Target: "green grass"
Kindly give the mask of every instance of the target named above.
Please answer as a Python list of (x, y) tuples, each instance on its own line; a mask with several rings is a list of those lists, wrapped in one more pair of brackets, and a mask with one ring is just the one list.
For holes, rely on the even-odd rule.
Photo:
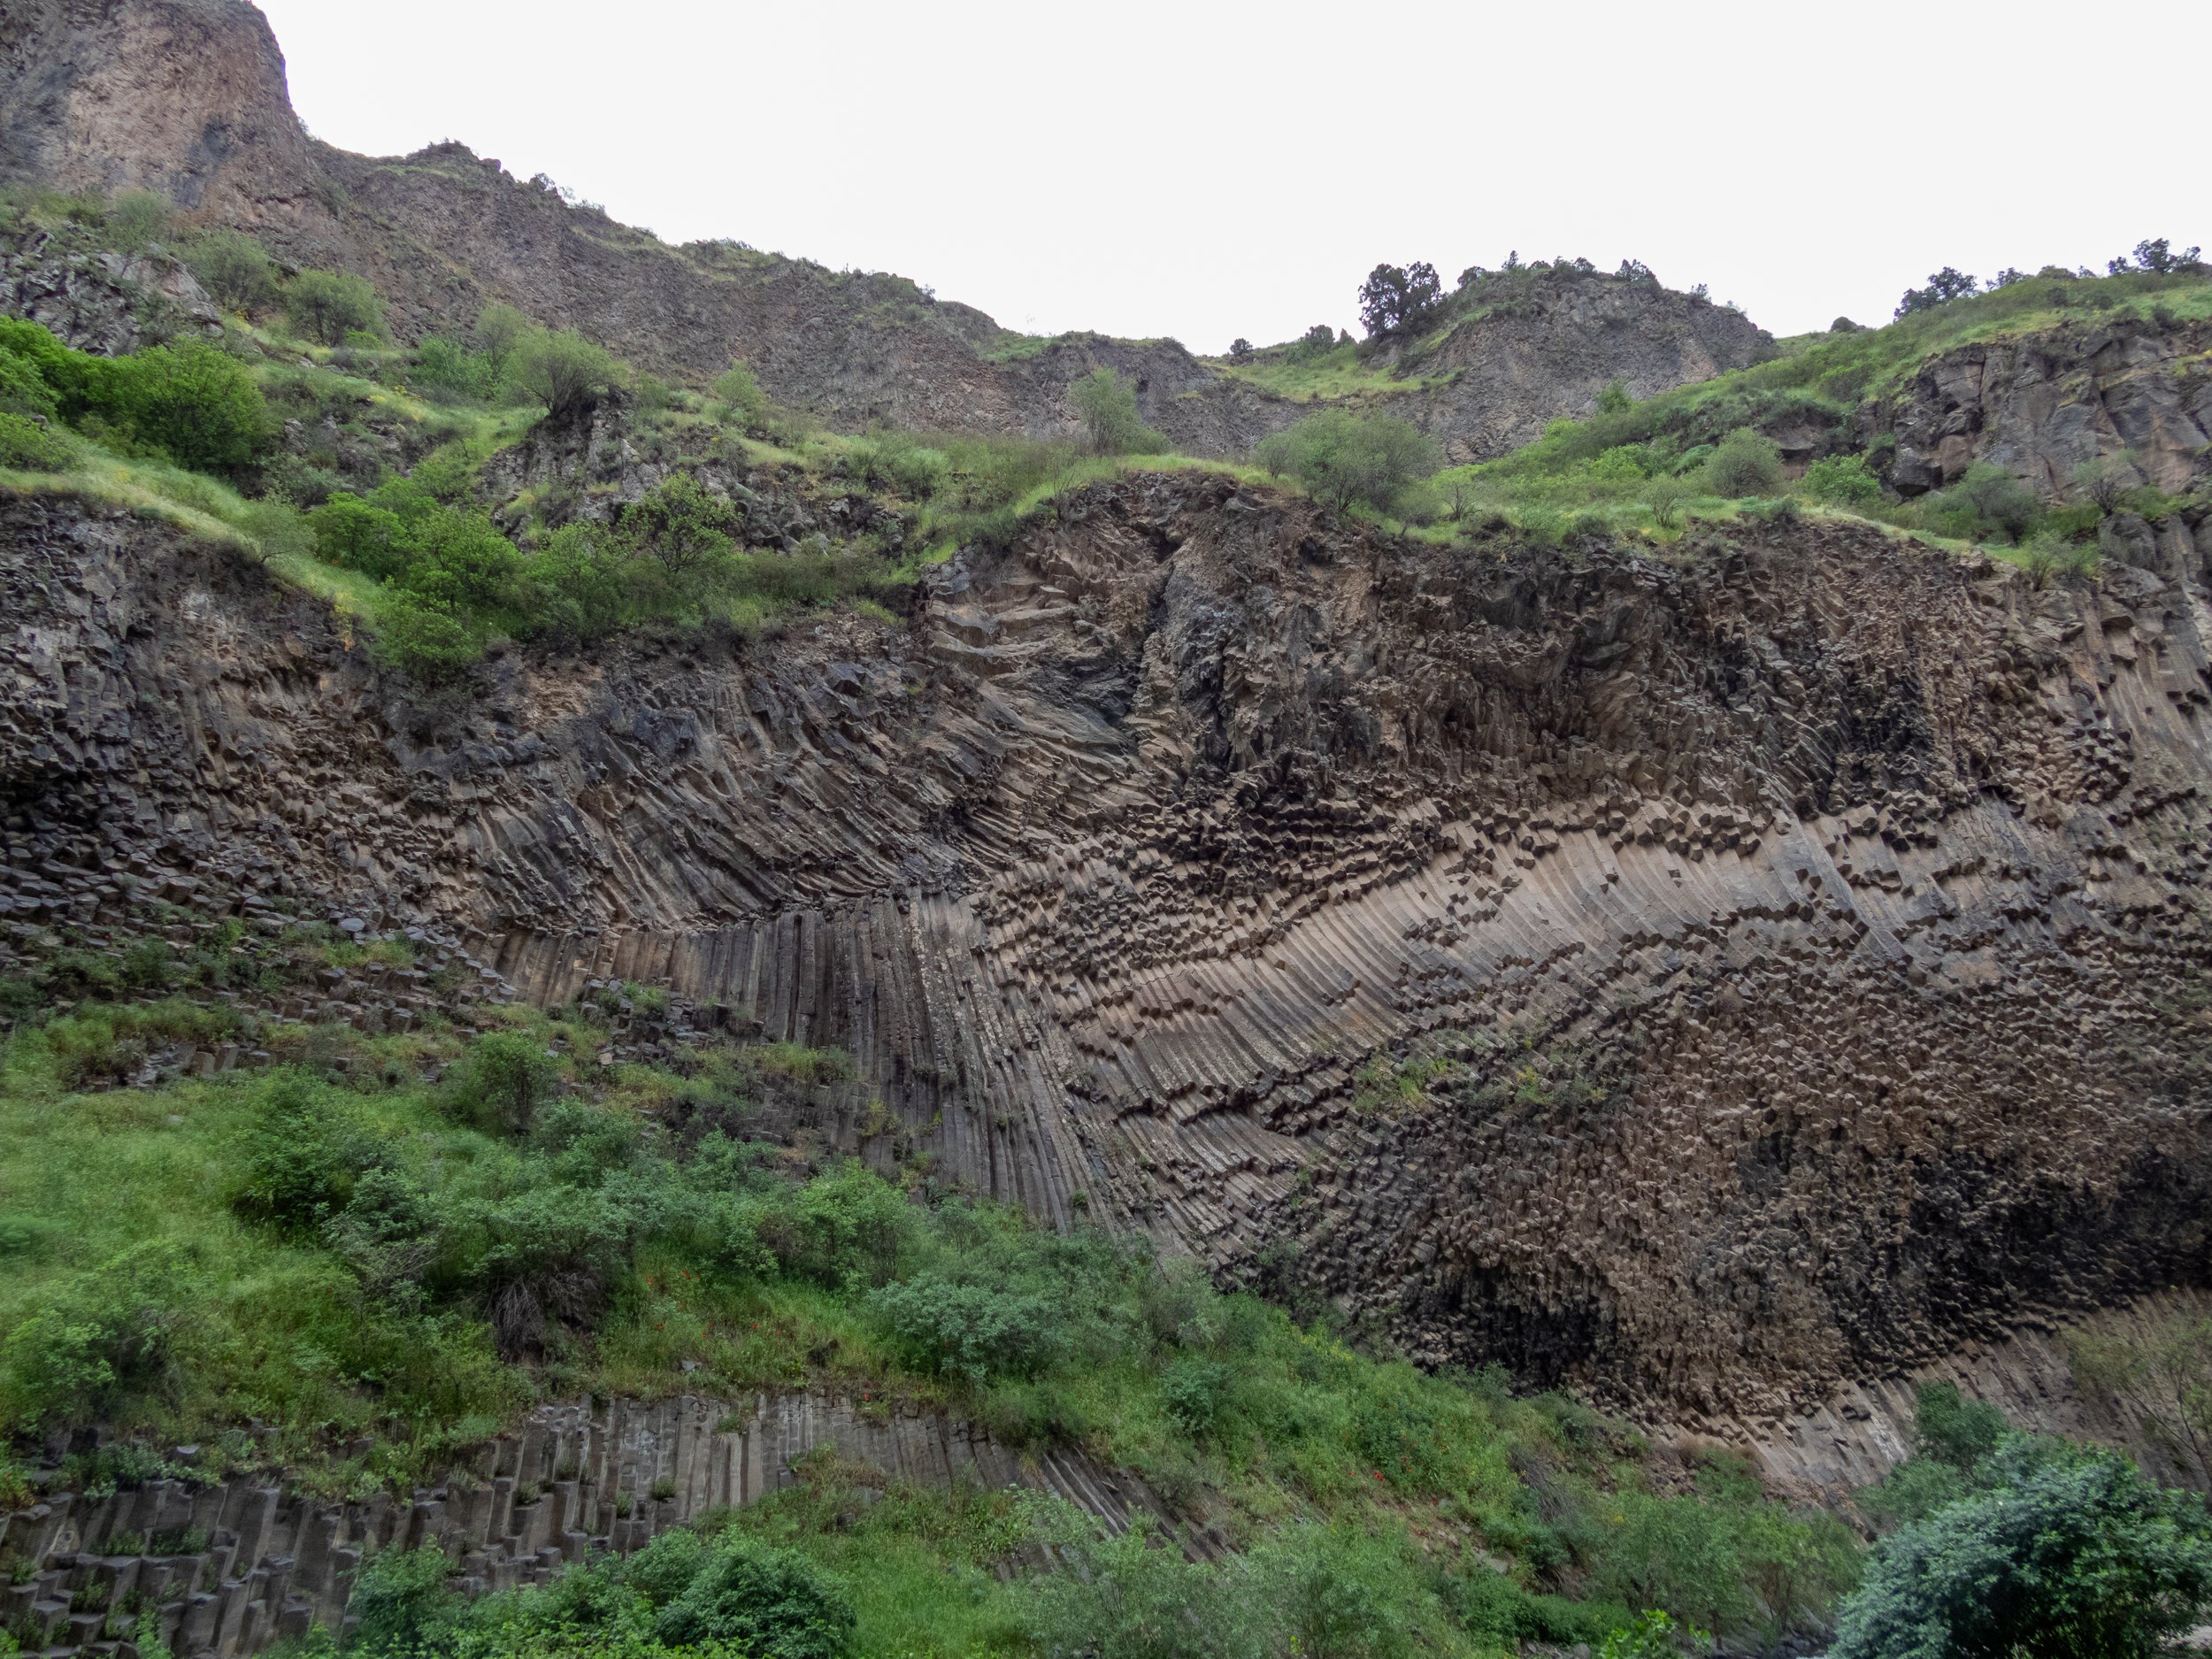
[[(679, 1073), (588, 1063), (603, 1037), (595, 1008), (503, 1011), (499, 1036), (469, 1041), (439, 1025), (402, 1038), (257, 1023), (220, 1006), (112, 1002), (96, 963), (57, 942), (47, 987), (10, 1000), (27, 1018), (0, 1051), (0, 1411), (19, 1434), (95, 1418), (122, 1432), (204, 1445), (210, 1474), (273, 1455), (318, 1491), (404, 1487), (539, 1398), (831, 1386), (864, 1400), (972, 1417), (1015, 1447), (1071, 1446), (1138, 1473), (1171, 1504), (1258, 1543), (1294, 1517), (1319, 1514), (1384, 1539), (1413, 1566), (1482, 1548), (1511, 1562), (1517, 1584), (1610, 1604), (1657, 1604), (1744, 1632), (1801, 1624), (1849, 1573), (1852, 1552), (1834, 1524), (1790, 1516), (1716, 1463), (1701, 1496), (1679, 1496), (1635, 1432), (1560, 1396), (1516, 1397), (1501, 1376), (1433, 1378), (1102, 1234), (1056, 1235), (908, 1174), (903, 1187), (850, 1166), (795, 1180), (780, 1151), (715, 1137), (687, 1152), (668, 1125), (705, 1106), (740, 1124), (763, 1093), (851, 1076), (846, 1057), (789, 1047), (703, 1048)], [(1003, 1494), (900, 1493), (868, 1509), (833, 1468), (741, 1522), (808, 1550), (852, 1582), (873, 1654), (930, 1638), (941, 1654), (993, 1650), (1012, 1614), (985, 1580), (1013, 1525)], [(577, 1321), (552, 1320), (541, 1354), (502, 1359), (488, 1310), (507, 1259), (588, 1266), (599, 1287)], [(131, 983), (180, 988), (206, 973), (273, 985), (350, 950), (309, 930), (271, 946), (234, 929), (189, 956), (130, 959)], [(258, 1041), (294, 1067), (142, 1090), (82, 1091), (171, 1039)], [(580, 1093), (542, 1102), (527, 1130), (498, 1119), (500, 1042), (518, 1042)], [(1791, 1559), (1824, 1563), (1781, 1606), (1747, 1589)], [(1010, 1324), (979, 1349), (942, 1348), (977, 1307)], [(573, 1230), (598, 1213), (631, 1215), (626, 1244), (586, 1244)], [(250, 1417), (271, 1426), (259, 1449), (233, 1431)]]
[(1217, 358), (1213, 364), (1227, 377), (1242, 381), (1293, 402), (1379, 400), (1402, 394), (1430, 390), (1448, 383), (1453, 375), (1399, 376), (1370, 361), (1358, 343), (1347, 342), (1321, 352), (1308, 354), (1294, 344), (1261, 349), (1242, 363)]

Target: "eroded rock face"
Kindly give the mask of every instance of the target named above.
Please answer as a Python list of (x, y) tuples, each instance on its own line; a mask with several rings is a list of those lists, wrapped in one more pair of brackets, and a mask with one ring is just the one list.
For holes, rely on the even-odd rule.
[(35, 232), (0, 257), (0, 315), (25, 318), (42, 325), (64, 342), (78, 349), (111, 357), (189, 334), (219, 337), (223, 318), (188, 271), (166, 254), (84, 253), (64, 250), (42, 233)]
[[(1015, 356), (995, 356), (1016, 339), (973, 307), (938, 301), (903, 278), (832, 270), (726, 242), (670, 247), (449, 142), (400, 158), (364, 158), (310, 140), (289, 106), (282, 56), (264, 17), (245, 0), (27, 0), (0, 18), (0, 175), (104, 192), (142, 187), (169, 195), (200, 223), (241, 225), (298, 265), (342, 267), (367, 275), (387, 298), (398, 337), (465, 329), (490, 299), (512, 303), (550, 326), (579, 328), (643, 367), (703, 382), (742, 357), (777, 398), (854, 431), (880, 421), (918, 429), (1056, 435), (1079, 429), (1070, 384), (1103, 365), (1136, 382), (1146, 415), (1180, 449), (1208, 455), (1236, 455), (1310, 410), (1221, 373), (1172, 341), (1121, 342), (1077, 335)], [(1411, 388), (1388, 400), (1465, 459), (1501, 454), (1559, 416), (1586, 414), (1602, 384), (1617, 377), (1640, 396), (1754, 359), (1760, 334), (1740, 317), (1651, 286), (1591, 278), (1462, 332), (1435, 366), (1448, 384)]]
[(1678, 1421), (1769, 1419), (2036, 1317), (2206, 1277), (2208, 1217), (2204, 569), (2185, 536), (2097, 587), (2032, 588), (2015, 572), (1840, 525), (1774, 526), (1661, 563), (1617, 550), (1436, 549), (1334, 524), (1305, 503), (1184, 473), (1087, 489), (1002, 559), (944, 567), (904, 625), (803, 617), (773, 637), (623, 647), (588, 660), (511, 652), (467, 688), (428, 699), (373, 673), (327, 612), (163, 531), (42, 501), (0, 509), (15, 676), (0, 734), (11, 871), (135, 849), (219, 889), (243, 882), (454, 929), (527, 995), (565, 999), (593, 976), (654, 979), (766, 1037), (847, 1048), (936, 1172), (1056, 1217), (1134, 1226), (1292, 1299), (1329, 1296), (1429, 1363), (1492, 1361)]
[(1852, 432), (1859, 444), (1893, 434), (1898, 447), (1886, 472), (1892, 486), (1911, 495), (1953, 482), (1977, 461), (1998, 464), (2053, 497), (2068, 493), (2077, 465), (2124, 450), (2135, 457), (2136, 480), (2179, 495), (2212, 473), (2207, 446), (2212, 442), (2212, 323), (2175, 321), (2170, 325), (2126, 319), (2101, 325), (2070, 324), (2039, 334), (1963, 346), (1932, 358), (1897, 398), (1870, 402), (1853, 417)]

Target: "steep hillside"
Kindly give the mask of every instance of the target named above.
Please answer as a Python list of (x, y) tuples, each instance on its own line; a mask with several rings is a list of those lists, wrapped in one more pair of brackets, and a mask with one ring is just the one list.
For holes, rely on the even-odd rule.
[[(1072, 429), (1070, 382), (1104, 364), (1134, 380), (1147, 418), (1191, 453), (1233, 455), (1306, 411), (1296, 403), (1198, 359), (1172, 341), (1129, 342), (1075, 334), (1048, 343), (1010, 334), (972, 308), (936, 300), (904, 277), (844, 273), (723, 242), (671, 247), (451, 143), (389, 160), (357, 157), (310, 139), (289, 108), (282, 58), (264, 17), (245, 0), (131, 0), (122, 6), (28, 0), (0, 19), (0, 176), (104, 193), (143, 187), (170, 196), (202, 224), (242, 226), (296, 263), (365, 273), (386, 296), (403, 337), (466, 326), (489, 299), (506, 300), (552, 326), (575, 326), (645, 368), (703, 381), (743, 357), (775, 396), (849, 431), (879, 421), (923, 429), (1047, 434)], [(1555, 295), (1456, 333), (1425, 378), (1402, 384), (1379, 369), (1378, 390), (1465, 459), (1501, 453), (1558, 416), (1586, 414), (1601, 386), (1618, 378), (1646, 392), (1756, 359), (1765, 337), (1735, 314), (1645, 285), (1621, 285), (1580, 299)]]
[(41, 501), (7, 508), (10, 608), (29, 623), (4, 751), (18, 911), (97, 903), (106, 868), (457, 929), (529, 997), (553, 1003), (609, 975), (659, 981), (764, 1037), (845, 1048), (940, 1172), (1053, 1217), (1118, 1217), (1292, 1301), (1321, 1295), (1430, 1363), (1492, 1361), (1680, 1423), (1771, 1422), (1839, 1387), (1996, 1337), (2018, 1322), (2204, 1275), (2203, 870), (2204, 559), (2181, 541), (2159, 572), (2118, 569), (2096, 588), (2049, 587), (1838, 524), (1698, 538), (1665, 561), (1594, 545), (1570, 557), (1499, 540), (1463, 555), (1386, 541), (1228, 480), (1163, 475), (1079, 493), (1005, 556), (956, 560), (901, 626), (836, 617), (762, 642), (627, 648), (590, 661), (510, 652), (460, 699), (426, 703), (365, 667), (318, 604), (130, 525)]

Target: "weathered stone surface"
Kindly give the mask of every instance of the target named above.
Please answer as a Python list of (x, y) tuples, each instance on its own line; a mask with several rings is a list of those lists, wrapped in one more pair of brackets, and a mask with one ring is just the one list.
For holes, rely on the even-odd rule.
[(2125, 317), (2108, 323), (2078, 324), (1956, 348), (1930, 360), (1898, 396), (1869, 401), (1852, 418), (1852, 441), (1861, 445), (1891, 434), (1898, 443), (1888, 480), (1904, 494), (1916, 495), (1950, 483), (1975, 462), (1992, 462), (2026, 480), (2048, 497), (2068, 494), (2074, 469), (2086, 460), (2131, 454), (2135, 478), (2172, 494), (2185, 493), (2212, 472), (2207, 444), (2212, 442), (2212, 325), (2201, 319), (2165, 324)]
[(330, 613), (164, 531), (37, 501), (0, 507), (14, 687), (0, 705), (12, 906), (66, 903), (104, 858), (139, 856), (207, 895), (291, 885), (370, 919), (442, 928), (529, 996), (565, 1000), (594, 976), (663, 981), (730, 1030), (848, 1048), (900, 1125), (871, 1155), (930, 1154), (939, 1173), (1054, 1217), (1144, 1228), (1233, 1279), (1334, 1301), (1428, 1363), (1489, 1361), (1688, 1426), (1782, 1421), (1828, 1395), (2045, 1319), (2206, 1278), (2207, 1237), (2205, 592), (2190, 538), (2100, 584), (2034, 588), (2015, 572), (1837, 524), (1770, 526), (1660, 562), (1617, 549), (1432, 549), (1334, 524), (1305, 503), (1184, 473), (1086, 489), (1005, 557), (946, 566), (902, 625), (807, 617), (763, 639), (624, 645), (583, 661), (511, 650), (464, 691), (426, 701), (370, 672)]

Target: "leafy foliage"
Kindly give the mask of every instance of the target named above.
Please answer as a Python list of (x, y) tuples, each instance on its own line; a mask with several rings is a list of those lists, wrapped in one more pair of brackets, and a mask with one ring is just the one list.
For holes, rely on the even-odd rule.
[(383, 326), (383, 303), (368, 280), (352, 273), (307, 270), (296, 276), (284, 287), (282, 299), (286, 316), (295, 328), (307, 339), (331, 347), (345, 343), (349, 334), (380, 334)]
[(2117, 1454), (2014, 1437), (1989, 1458), (1982, 1489), (1905, 1525), (1878, 1546), (1862, 1586), (1842, 1604), (1832, 1654), (1838, 1659), (1932, 1659), (1957, 1654), (2110, 1659), (2142, 1655), (2196, 1623), (2212, 1600), (2212, 1525), (2198, 1496), (2157, 1490)]
[(543, 405), (549, 414), (565, 415), (606, 393), (619, 380), (619, 369), (607, 350), (572, 330), (557, 332), (533, 329), (516, 341), (505, 354), (505, 372), (510, 383), (520, 396)]
[(1362, 416), (1340, 410), (1326, 410), (1266, 438), (1255, 449), (1255, 459), (1271, 472), (1290, 476), (1341, 512), (1356, 503), (1387, 512), (1414, 483), (1433, 472), (1442, 458), (1435, 443), (1406, 421), (1391, 416)]
[(1738, 428), (1723, 438), (1705, 461), (1705, 469), (1714, 495), (1740, 497), (1772, 494), (1780, 486), (1782, 472), (1779, 453), (1772, 441), (1751, 428)]
[(1114, 370), (1101, 366), (1070, 388), (1070, 397), (1084, 420), (1088, 444), (1094, 454), (1113, 455), (1155, 452), (1165, 447), (1157, 435), (1147, 427), (1138, 409), (1134, 388)]
[(1371, 338), (1408, 331), (1425, 320), (1442, 301), (1441, 282), (1432, 265), (1418, 260), (1403, 268), (1382, 263), (1373, 269), (1359, 288), (1358, 302), (1362, 326)]
[(182, 249), (180, 258), (210, 296), (230, 311), (251, 314), (274, 303), (280, 290), (277, 267), (265, 248), (250, 236), (234, 229), (216, 229), (197, 235)]

